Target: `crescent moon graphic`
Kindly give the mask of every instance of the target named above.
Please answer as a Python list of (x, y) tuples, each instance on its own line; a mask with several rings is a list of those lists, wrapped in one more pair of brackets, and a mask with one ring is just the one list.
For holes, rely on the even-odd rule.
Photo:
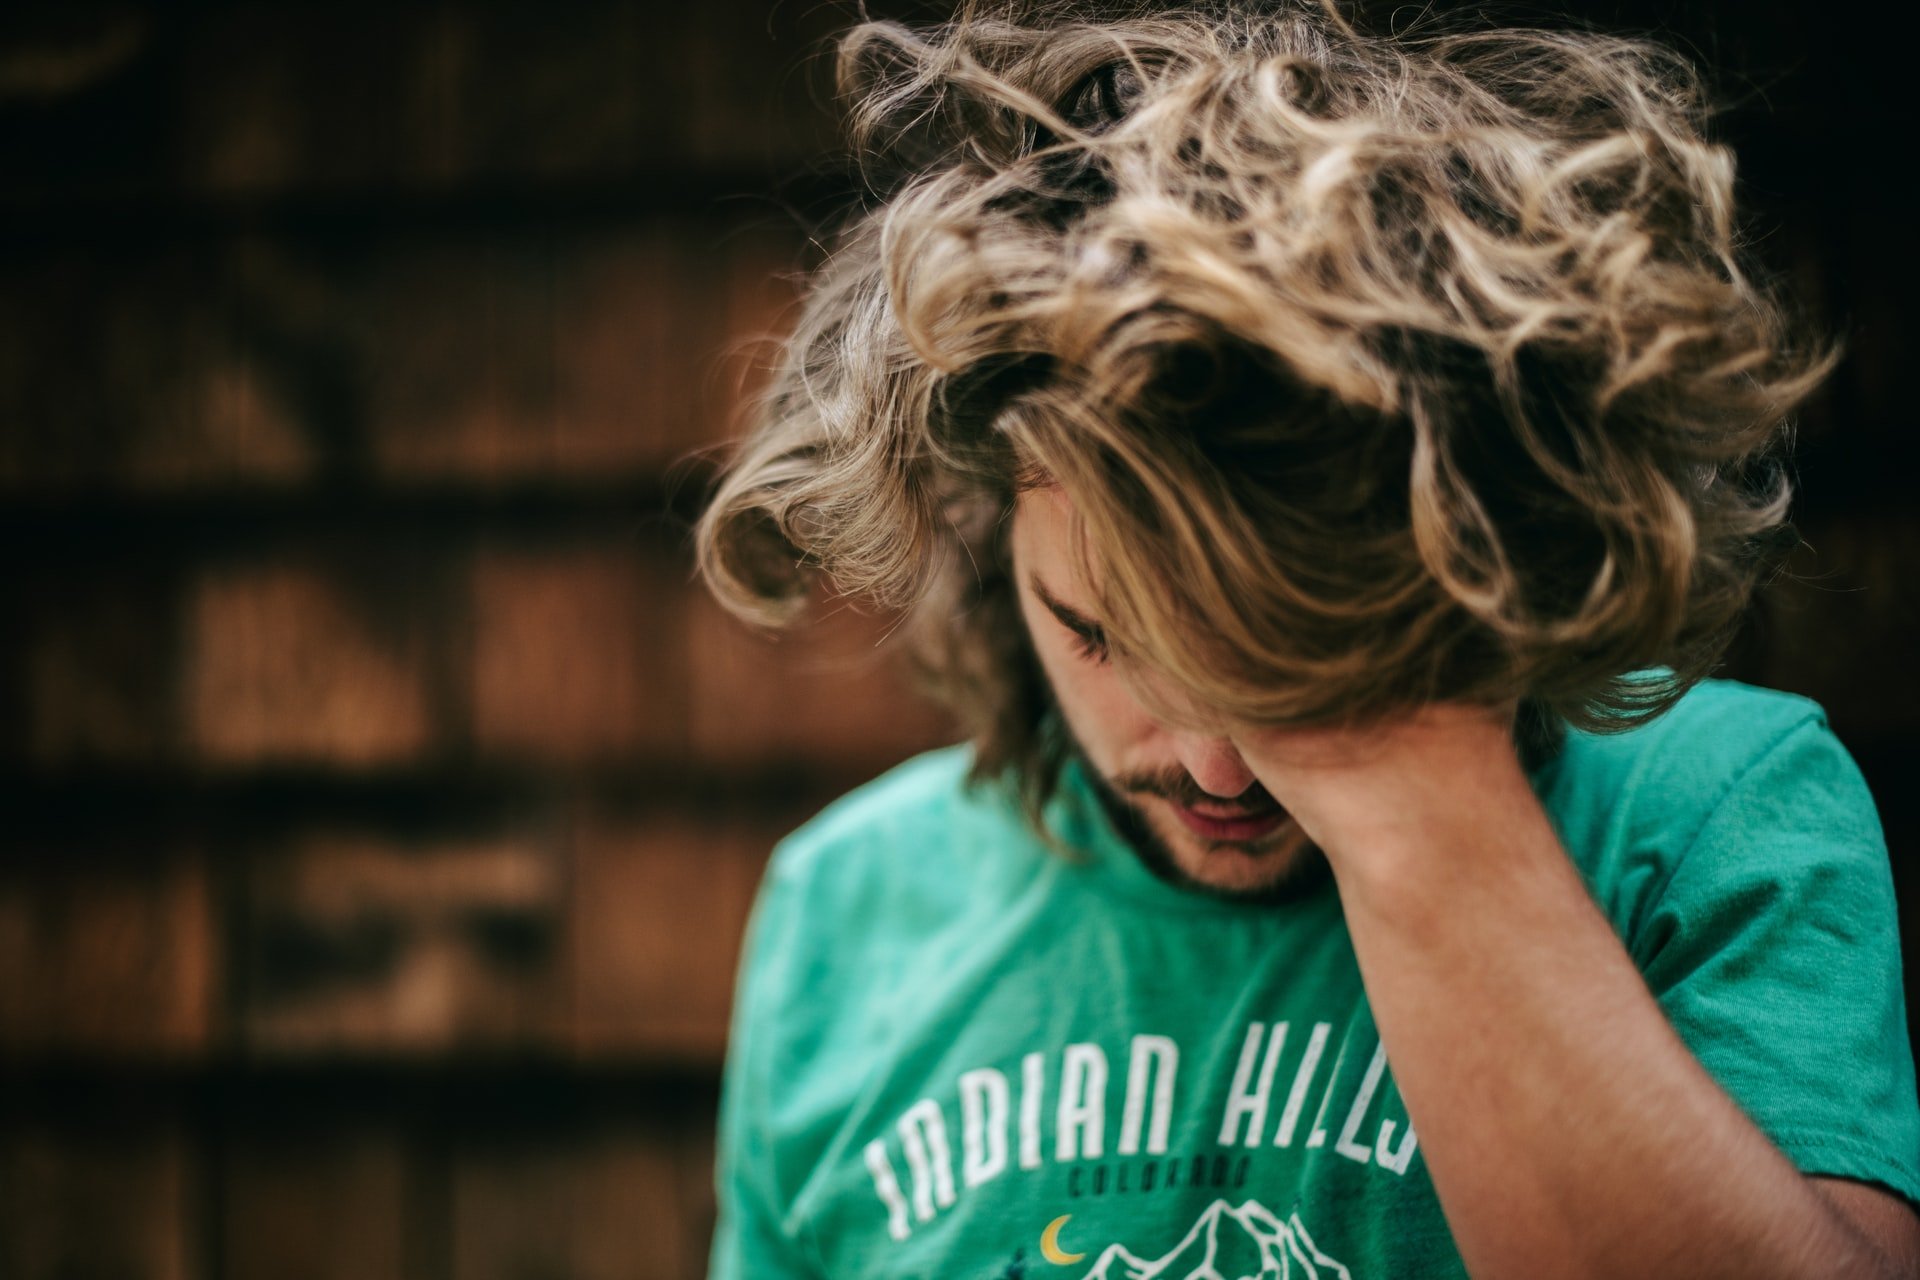
[(1040, 1244), (1041, 1251), (1046, 1260), (1057, 1265), (1069, 1265), (1083, 1260), (1086, 1255), (1082, 1253), (1067, 1253), (1062, 1250), (1058, 1242), (1059, 1233), (1072, 1215), (1062, 1215), (1050, 1223), (1043, 1232)]

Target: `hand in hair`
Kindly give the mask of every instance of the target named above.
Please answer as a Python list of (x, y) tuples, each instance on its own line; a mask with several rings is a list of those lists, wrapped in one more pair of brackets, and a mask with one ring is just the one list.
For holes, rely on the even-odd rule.
[(1493, 706), (1438, 702), (1386, 722), (1354, 727), (1302, 729), (1242, 728), (1230, 735), (1249, 767), (1339, 870), (1347, 863), (1356, 875), (1371, 859), (1386, 859), (1405, 848), (1420, 848), (1424, 832), (1465, 804), (1477, 806), (1521, 772), (1514, 731), (1517, 702)]

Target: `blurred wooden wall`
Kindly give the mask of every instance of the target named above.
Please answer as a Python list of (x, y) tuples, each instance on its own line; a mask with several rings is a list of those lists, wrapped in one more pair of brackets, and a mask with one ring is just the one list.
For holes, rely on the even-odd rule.
[(735, 956), (768, 845), (833, 795), (944, 734), (871, 659), (878, 627), (850, 613), (772, 646), (727, 621), (694, 585), (684, 536), (756, 355), (752, 340), (778, 332), (807, 223), (785, 205), (839, 191), (808, 173), (831, 128), (809, 44), (839, 18), (745, 4), (60, 6), (1, 20), (0, 521), (7, 596), (0, 665), (0, 1277), (633, 1278), (701, 1275), (711, 1219), (710, 1134)]
[[(810, 222), (844, 196), (813, 41), (845, 22), (845, 7), (600, 0), (569, 7), (449, 0), (419, 7), (344, 3), (32, 5), (0, 19), (0, 559), (0, 1277), (522, 1279), (698, 1276), (711, 1220), (710, 1132), (735, 948), (768, 844), (828, 797), (946, 734), (871, 658), (876, 624), (848, 612), (773, 646), (728, 623), (692, 584), (684, 533), (752, 366), (752, 339), (778, 331)], [(1859, 162), (1846, 120), (1913, 117), (1838, 39), (1797, 8), (1724, 5), (1596, 12), (1599, 20), (1669, 25), (1769, 87), (1729, 115), (1758, 209), (1780, 227), (1766, 251), (1851, 338), (1853, 358), (1806, 417), (1804, 555), (1736, 650), (1734, 672), (1823, 698), (1881, 794), (1909, 904), (1917, 808), (1905, 793), (1920, 713), (1906, 566), (1919, 551), (1901, 348), (1916, 274), (1884, 168)]]

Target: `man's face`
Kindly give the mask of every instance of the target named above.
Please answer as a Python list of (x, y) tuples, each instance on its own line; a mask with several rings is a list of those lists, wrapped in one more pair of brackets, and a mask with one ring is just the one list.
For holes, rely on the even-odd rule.
[(1279, 898), (1326, 877), (1325, 858), (1256, 779), (1229, 738), (1166, 726), (1143, 708), (1109, 659), (1099, 618), (1093, 616), (1072, 555), (1070, 500), (1058, 488), (1044, 488), (1021, 493), (1012, 516), (1011, 549), (1023, 617), (1065, 723), (1104, 791), (1108, 809), (1147, 865), (1162, 877), (1221, 897)]

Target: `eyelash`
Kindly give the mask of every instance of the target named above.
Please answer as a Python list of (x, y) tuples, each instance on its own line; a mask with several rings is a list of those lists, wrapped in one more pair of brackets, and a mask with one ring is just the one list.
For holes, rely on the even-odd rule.
[(1076, 641), (1076, 651), (1081, 659), (1103, 664), (1109, 660), (1110, 652), (1103, 632), (1096, 631), (1085, 632), (1073, 631)]

